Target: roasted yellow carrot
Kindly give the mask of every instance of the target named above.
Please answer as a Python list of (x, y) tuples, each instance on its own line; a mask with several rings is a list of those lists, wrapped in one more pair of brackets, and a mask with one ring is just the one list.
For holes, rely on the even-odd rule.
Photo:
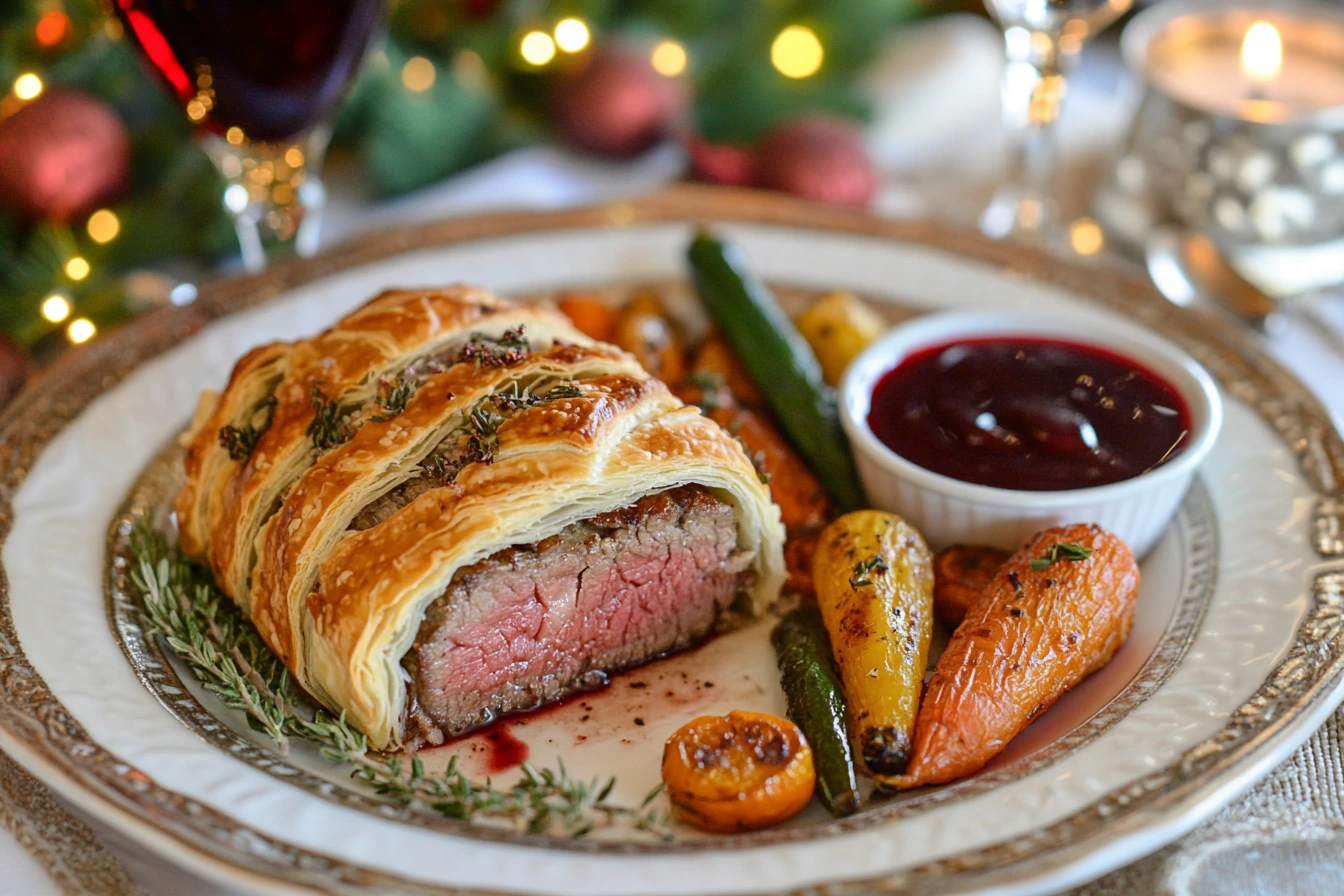
[(932, 632), (932, 557), (921, 535), (898, 515), (872, 510), (852, 512), (833, 521), (822, 532), (813, 561), (813, 577), (817, 601), (830, 638), (849, 707), (852, 732), (858, 751), (869, 771), (880, 776), (903, 773), (911, 754), (915, 721)]

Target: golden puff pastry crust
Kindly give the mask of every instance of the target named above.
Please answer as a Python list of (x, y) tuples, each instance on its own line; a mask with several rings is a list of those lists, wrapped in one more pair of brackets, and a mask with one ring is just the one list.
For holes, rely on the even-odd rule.
[(457, 571), (512, 546), (543, 540), (574, 524), (681, 485), (698, 484), (735, 509), (740, 553), (750, 558), (748, 605), (757, 613), (776, 597), (784, 577), (780, 515), (740, 443), (696, 409), (687, 407), (625, 352), (582, 336), (561, 314), (542, 305), (511, 303), (471, 287), (386, 292), (312, 340), (259, 347), (239, 361), (222, 395), (204, 395), (188, 438), (185, 484), (176, 500), (183, 548), (209, 563), (222, 588), (249, 614), (265, 640), (309, 692), (363, 730), (377, 749), (402, 742), (408, 701), (404, 659), (429, 604), (444, 591)]

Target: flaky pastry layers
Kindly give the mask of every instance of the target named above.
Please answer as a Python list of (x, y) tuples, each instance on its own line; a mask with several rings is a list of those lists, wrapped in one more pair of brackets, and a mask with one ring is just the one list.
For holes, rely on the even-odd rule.
[(186, 481), (175, 501), (183, 549), (208, 563), (224, 591), (248, 613), (268, 644), (309, 692), (363, 730), (377, 749), (401, 742), (407, 708), (407, 677), (401, 665), (427, 608), (461, 569), (504, 549), (545, 540), (566, 527), (681, 485), (698, 484), (735, 509), (739, 551), (750, 558), (749, 609), (757, 613), (776, 596), (783, 579), (783, 530), (777, 509), (737, 439), (674, 396), (625, 352), (582, 335), (559, 313), (542, 305), (512, 303), (470, 287), (385, 292), (313, 339), (261, 346), (239, 360), (223, 393), (203, 395), (187, 439)]

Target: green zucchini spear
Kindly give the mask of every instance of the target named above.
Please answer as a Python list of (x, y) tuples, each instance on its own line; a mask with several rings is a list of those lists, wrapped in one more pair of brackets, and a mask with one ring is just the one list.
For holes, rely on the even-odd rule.
[(824, 382), (821, 369), (812, 351), (768, 289), (749, 268), (742, 249), (703, 230), (698, 232), (687, 252), (699, 296), (766, 397), (776, 420), (842, 512), (864, 508), (866, 503), (850, 451), (838, 419), (833, 391)]
[(847, 706), (840, 682), (833, 668), (831, 646), (820, 614), (815, 609), (805, 608), (790, 612), (778, 623), (771, 636), (777, 655), (789, 718), (798, 724), (812, 749), (818, 789), (822, 802), (833, 815), (842, 816), (852, 814), (860, 805), (853, 755), (847, 727)]

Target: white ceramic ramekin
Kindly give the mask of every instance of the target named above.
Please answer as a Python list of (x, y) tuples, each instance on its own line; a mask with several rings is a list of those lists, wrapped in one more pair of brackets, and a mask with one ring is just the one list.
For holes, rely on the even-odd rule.
[[(1138, 557), (1152, 548), (1174, 515), (1198, 468), (1216, 440), (1222, 421), (1221, 398), (1209, 374), (1182, 350), (1147, 330), (1120, 322), (1073, 314), (1006, 312), (945, 312), (921, 317), (896, 327), (875, 342), (851, 364), (840, 387), (841, 416), (868, 496), (875, 507), (898, 513), (918, 528), (936, 550), (954, 543), (986, 544), (1014, 551), (1044, 528), (1077, 522), (1096, 523), (1122, 537)], [(893, 452), (876, 437), (867, 423), (874, 384), (912, 352), (957, 341), (995, 336), (1046, 337), (1102, 348), (1132, 360), (1168, 381), (1186, 400), (1192, 417), (1192, 431), (1184, 451), (1150, 472), (1121, 482), (1074, 490), (1032, 491), (995, 488), (954, 479), (925, 469)]]

